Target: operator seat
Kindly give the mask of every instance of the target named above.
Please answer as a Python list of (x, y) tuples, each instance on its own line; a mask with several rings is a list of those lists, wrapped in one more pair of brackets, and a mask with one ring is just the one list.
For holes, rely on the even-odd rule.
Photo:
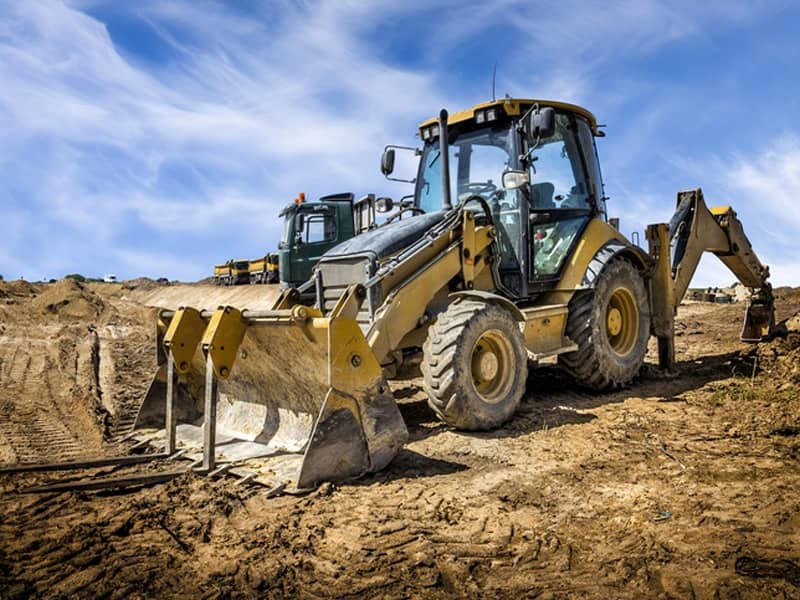
[(546, 210), (556, 207), (553, 199), (554, 189), (554, 185), (549, 182), (540, 182), (532, 185), (532, 204), (531, 208), (535, 210)]

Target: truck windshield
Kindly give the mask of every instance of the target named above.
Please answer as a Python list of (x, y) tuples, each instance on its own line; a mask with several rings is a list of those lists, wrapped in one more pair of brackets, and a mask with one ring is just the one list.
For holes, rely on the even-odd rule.
[[(503, 190), (502, 185), (502, 175), (505, 170), (515, 167), (516, 157), (513, 140), (515, 132), (510, 124), (503, 127), (485, 128), (452, 136), (449, 144), (450, 174), (450, 184), (453, 203), (463, 202), (476, 195), (484, 199), (492, 212), (492, 217), (499, 230), (502, 257), (501, 268), (518, 268), (520, 252), (520, 229), (517, 190)], [(442, 191), (440, 151), (438, 141), (426, 144), (423, 151), (418, 188), (418, 206), (427, 213), (442, 210)], [(480, 205), (476, 203), (474, 208), (480, 211)]]
[(294, 221), (296, 210), (291, 210), (285, 213), (284, 220), (283, 231), (279, 245), (279, 249), (290, 248), (294, 240)]

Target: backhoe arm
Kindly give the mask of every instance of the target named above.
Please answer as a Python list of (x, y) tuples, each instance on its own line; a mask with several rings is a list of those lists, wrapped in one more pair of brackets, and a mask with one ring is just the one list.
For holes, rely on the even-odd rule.
[(689, 284), (704, 251), (712, 252), (726, 265), (742, 284), (754, 291), (768, 286), (769, 269), (759, 261), (734, 210), (729, 206), (717, 207), (709, 209), (705, 206), (701, 189), (678, 193), (677, 209), (669, 225), (669, 233), (672, 256), (671, 266), (676, 298), (681, 299), (688, 288)]
[(654, 334), (659, 338), (659, 360), (662, 367), (671, 369), (674, 365), (674, 344), (672, 339), (675, 312), (689, 285), (704, 252), (712, 252), (723, 262), (743, 285), (750, 289), (751, 297), (748, 303), (741, 340), (751, 342), (760, 341), (771, 333), (774, 322), (774, 308), (768, 267), (760, 262), (753, 249), (734, 210), (730, 206), (707, 208), (699, 188), (678, 193), (676, 210), (669, 224), (648, 225), (647, 232), (651, 255), (656, 265), (651, 284), (651, 298)]

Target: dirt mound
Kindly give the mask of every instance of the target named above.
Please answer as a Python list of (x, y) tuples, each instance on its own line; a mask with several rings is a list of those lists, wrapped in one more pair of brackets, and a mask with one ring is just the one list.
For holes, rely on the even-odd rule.
[(124, 281), (122, 285), (123, 289), (128, 290), (152, 290), (169, 284), (169, 282), (165, 280), (161, 280), (157, 281), (147, 277), (142, 277)]
[(32, 303), (33, 308), (45, 314), (54, 314), (64, 317), (78, 319), (91, 319), (99, 315), (104, 309), (104, 302), (98, 295), (80, 283), (71, 279), (62, 279), (46, 288)]
[(776, 325), (775, 333), (771, 340), (759, 344), (741, 352), (742, 363), (754, 365), (758, 370), (768, 373), (771, 377), (773, 384), (783, 386), (800, 384), (800, 311)]
[(34, 296), (37, 291), (33, 284), (23, 280), (18, 280), (14, 281), (0, 281), (0, 298), (24, 298)]

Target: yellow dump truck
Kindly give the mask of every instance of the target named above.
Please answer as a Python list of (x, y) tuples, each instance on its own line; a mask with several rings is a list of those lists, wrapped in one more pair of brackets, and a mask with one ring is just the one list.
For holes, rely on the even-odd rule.
[(232, 259), (222, 264), (214, 265), (214, 281), (216, 285), (236, 285), (249, 282), (250, 276), (249, 266), (250, 261), (246, 259)]
[(263, 257), (249, 261), (248, 269), (249, 275), (249, 281), (251, 284), (274, 283), (278, 283), (280, 279), (279, 274), (279, 255), (276, 253), (271, 253)]

